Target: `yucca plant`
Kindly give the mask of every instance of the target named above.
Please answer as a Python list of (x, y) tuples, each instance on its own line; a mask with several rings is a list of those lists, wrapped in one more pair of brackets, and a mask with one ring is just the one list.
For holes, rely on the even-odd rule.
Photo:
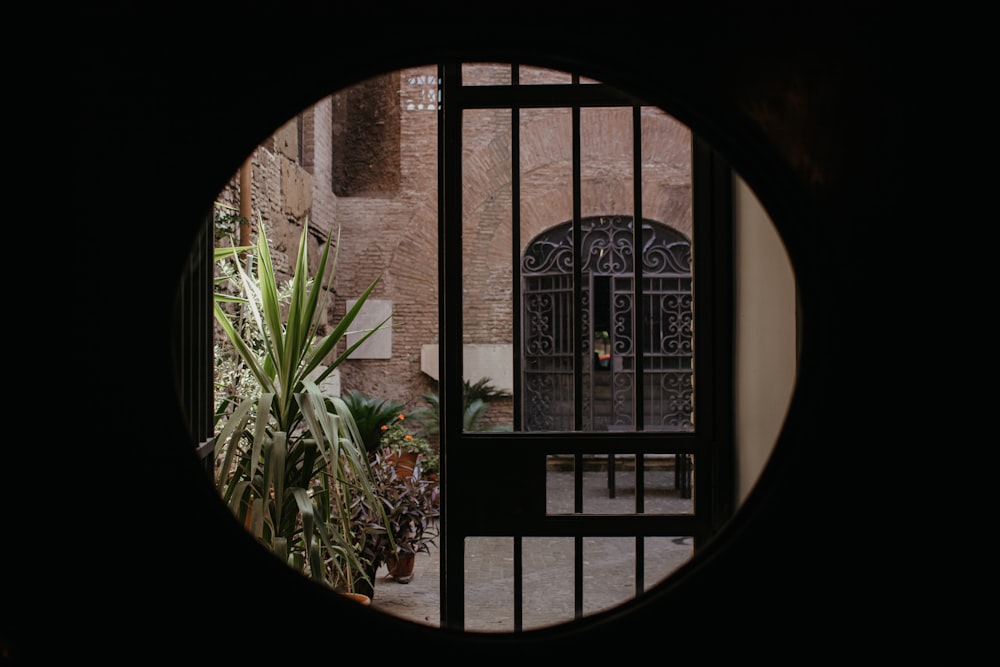
[[(338, 396), (325, 396), (318, 385), (356, 348), (382, 327), (387, 320), (365, 332), (355, 343), (338, 352), (338, 346), (381, 277), (376, 277), (328, 336), (318, 335), (336, 265), (337, 250), (327, 271), (334, 235), (328, 235), (314, 279), (310, 278), (307, 255), (308, 220), (303, 226), (286, 303), (280, 297), (265, 231), (259, 220), (256, 246), (217, 248), (216, 260), (234, 263), (235, 296), (216, 289), (215, 318), (255, 381), (249, 395), (223, 398), (220, 404), (216, 450), (218, 491), (238, 519), (279, 558), (297, 570), (338, 590), (352, 591), (355, 580), (368, 569), (360, 554), (365, 554), (367, 535), (353, 533), (350, 518), (358, 499), (378, 507), (372, 471), (363, 442), (349, 410)], [(247, 252), (247, 269), (239, 260)], [(333, 363), (322, 363), (333, 354)]]

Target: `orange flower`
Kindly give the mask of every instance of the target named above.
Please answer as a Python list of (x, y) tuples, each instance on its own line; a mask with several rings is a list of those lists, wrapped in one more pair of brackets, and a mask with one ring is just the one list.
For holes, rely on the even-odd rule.
[(411, 434), (407, 434), (403, 437), (408, 440), (413, 440), (413, 436)]
[(398, 416), (398, 417), (400, 420), (404, 420), (405, 418), (404, 414), (402, 413), (401, 412)]
[(383, 430), (383, 431), (388, 429), (388, 426), (384, 424), (381, 426), (381, 430)]

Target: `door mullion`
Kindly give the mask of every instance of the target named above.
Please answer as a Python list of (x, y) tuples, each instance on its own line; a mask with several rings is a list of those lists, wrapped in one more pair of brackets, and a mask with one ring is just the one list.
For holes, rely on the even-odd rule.
[(459, 630), (464, 630), (464, 536), (461, 531), (449, 530), (448, 481), (451, 475), (448, 452), (454, 437), (459, 437), (462, 421), (462, 355), (446, 354), (452, 348), (451, 341), (456, 341), (460, 351), (462, 343), (462, 247), (461, 243), (462, 177), (462, 108), (451, 99), (452, 92), (461, 88), (461, 64), (449, 63), (439, 67), (439, 82), (442, 102), (438, 109), (439, 129), (438, 137), (439, 163), (439, 278), (441, 337), (439, 348), (439, 444), (441, 460), (441, 538), (443, 546), (440, 555), (440, 585), (441, 627)]
[[(645, 403), (644, 388), (644, 360), (645, 338), (643, 328), (645, 306), (643, 295), (643, 253), (637, 250), (633, 254), (633, 285), (633, 306), (632, 310), (633, 324), (633, 405), (633, 422), (637, 431), (644, 430)], [(634, 105), (632, 119), (633, 141), (633, 200), (632, 245), (634, 249), (643, 249), (642, 229), (643, 225), (642, 176), (641, 107)]]
[[(667, 227), (657, 222), (658, 192), (650, 189), (651, 218), (644, 238), (642, 108), (633, 100), (616, 105), (632, 111), (632, 268), (611, 276), (601, 287), (633, 307), (619, 322), (623, 342), (631, 333), (632, 357), (621, 370), (631, 372), (631, 388), (622, 377), (621, 404), (631, 399), (632, 423), (625, 422), (629, 406), (622, 408), (618, 434), (594, 432), (594, 370), (592, 360), (595, 313), (593, 274), (584, 257), (584, 229), (592, 230), (592, 219), (583, 217), (583, 150), (590, 145), (583, 135), (581, 112), (602, 89), (591, 87), (584, 102), (576, 75), (571, 86), (519, 86), (516, 65), (512, 67), (510, 86), (463, 86), (460, 62), (439, 67), (442, 103), (439, 107), (439, 288), (440, 300), (439, 390), (441, 473), (441, 628), (464, 631), (466, 624), (466, 541), (485, 536), (509, 537), (513, 543), (514, 632), (522, 632), (524, 616), (524, 537), (534, 538), (573, 537), (574, 618), (584, 615), (584, 550), (586, 537), (620, 537), (634, 546), (636, 596), (644, 591), (645, 548), (657, 544), (652, 538), (674, 535), (692, 536), (696, 545), (712, 532), (703, 514), (717, 506), (715, 493), (720, 481), (708, 476), (721, 452), (705, 451), (715, 434), (708, 427), (717, 423), (717, 392), (725, 388), (708, 377), (720, 364), (712, 336), (698, 336), (699, 370), (698, 432), (684, 433), (665, 430), (655, 408), (647, 425), (645, 401), (662, 401), (668, 389), (659, 386), (658, 376), (674, 369), (658, 357), (645, 362), (647, 339), (655, 349), (659, 339), (646, 328), (646, 320), (669, 317), (672, 312), (645, 301), (669, 289), (653, 265), (645, 278), (641, 250), (651, 234), (659, 242)], [(463, 315), (465, 278), (463, 232), (463, 125), (468, 109), (492, 108), (501, 120), (510, 112), (511, 278), (512, 308), (513, 434), (463, 434)], [(524, 109), (537, 107), (571, 111), (572, 270), (562, 270), (556, 281), (522, 261), (522, 235), (536, 229), (522, 229), (521, 197), (532, 192), (534, 174), (526, 174), (522, 184), (521, 119)], [(696, 455), (702, 474), (697, 477), (699, 512), (689, 515), (647, 514), (645, 482), (656, 478), (654, 469), (646, 476), (647, 454)], [(635, 455), (635, 514), (584, 515), (584, 460), (607, 454), (612, 465), (616, 454)], [(563, 324), (561, 333), (553, 337), (552, 367), (558, 366), (559, 423), (556, 429), (536, 417), (524, 394), (534, 388), (533, 368), (524, 349), (532, 345), (532, 316)], [(545, 458), (550, 454), (571, 454), (574, 461), (574, 516), (545, 514)], [(515, 484), (488, 475), (471, 478), (492, 451), (519, 451)], [(695, 300), (700, 332), (726, 320), (718, 312), (699, 309), (717, 296), (714, 283), (701, 282), (702, 305)], [(717, 256), (705, 253), (712, 243), (697, 220), (705, 201), (696, 198), (694, 229), (701, 231), (698, 269), (712, 268)], [(553, 305), (532, 310), (531, 293), (554, 293)], [(608, 217), (626, 243), (625, 217), (618, 211)], [(517, 513), (500, 514), (497, 502), (513, 504), (500, 490), (516, 498)], [(566, 236), (565, 208), (560, 208), (560, 223), (545, 232)], [(572, 369), (572, 401), (568, 400), (565, 376)], [(573, 422), (562, 416), (572, 404)], [(537, 421), (539, 433), (523, 432)], [(614, 498), (614, 478), (609, 476), (608, 489)], [(530, 144), (523, 157), (531, 159)], [(557, 246), (565, 254), (568, 243)]]
[(581, 352), (583, 330), (581, 306), (582, 302), (582, 215), (581, 170), (580, 107), (575, 105), (572, 109), (572, 151), (573, 229), (573, 282), (572, 343), (569, 348), (573, 351), (574, 395), (574, 431), (583, 430), (583, 410)]

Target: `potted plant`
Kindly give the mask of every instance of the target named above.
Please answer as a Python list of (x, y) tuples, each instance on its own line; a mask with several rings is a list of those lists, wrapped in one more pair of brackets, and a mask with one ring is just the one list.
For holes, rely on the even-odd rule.
[[(363, 560), (367, 563), (369, 577), (373, 579), (376, 572), (384, 564), (387, 569), (387, 576), (400, 583), (408, 583), (413, 577), (416, 554), (421, 552), (428, 553), (438, 534), (437, 520), (439, 516), (438, 505), (435, 501), (438, 487), (436, 480), (424, 476), (422, 462), (424, 457), (433, 455), (432, 448), (423, 436), (411, 433), (406, 426), (406, 415), (400, 411), (389, 423), (380, 426), (381, 435), (378, 447), (371, 453), (370, 460), (378, 506), (373, 505), (368, 498), (358, 497), (354, 503), (352, 519), (356, 526), (355, 533), (364, 536)], [(366, 594), (374, 595), (373, 587)]]
[[(413, 434), (404, 423), (408, 416), (403, 412), (405, 405), (395, 399), (371, 397), (358, 390), (353, 389), (346, 392), (343, 397), (344, 402), (350, 410), (372, 461), (377, 452), (388, 449), (384, 454), (397, 464), (401, 469), (400, 473), (412, 471), (416, 465), (419, 456), (423, 460), (435, 452), (425, 437)], [(410, 419), (418, 429), (423, 429), (423, 422), (418, 419)], [(411, 414), (422, 415), (427, 409), (421, 408)]]
[[(377, 517), (382, 508), (368, 456), (349, 409), (339, 397), (326, 397), (318, 385), (359, 345), (382, 326), (383, 322), (339, 353), (338, 345), (379, 280), (378, 276), (327, 336), (319, 333), (337, 255), (327, 273), (333, 237), (328, 235), (314, 279), (310, 277), (307, 259), (308, 220), (302, 230), (291, 282), (286, 291), (278, 287), (264, 228), (259, 222), (256, 246), (217, 248), (216, 257), (227, 269), (217, 281), (215, 316), (249, 382), (235, 384), (224, 394), (217, 410), (216, 481), (218, 492), (241, 523), (282, 561), (312, 578), (341, 591), (351, 592), (360, 572), (364, 572), (363, 537), (354, 533), (351, 512), (358, 502), (369, 503)], [(333, 354), (333, 362), (323, 364)]]
[[(366, 534), (366, 545), (362, 556), (369, 564), (369, 574), (374, 575), (383, 564), (387, 569), (387, 577), (404, 584), (412, 580), (417, 553), (428, 553), (439, 533), (437, 521), (440, 512), (433, 501), (433, 492), (436, 484), (424, 476), (419, 465), (411, 471), (402, 472), (390, 455), (391, 450), (387, 448), (375, 453), (372, 464), (379, 507), (373, 506), (366, 497), (356, 498), (353, 520), (360, 526), (357, 532)], [(368, 595), (374, 595), (374, 589)]]
[(381, 425), (379, 447), (383, 456), (396, 465), (398, 474), (404, 475), (413, 473), (422, 459), (433, 454), (433, 450), (425, 437), (412, 433), (405, 424), (406, 415), (400, 411), (389, 423)]

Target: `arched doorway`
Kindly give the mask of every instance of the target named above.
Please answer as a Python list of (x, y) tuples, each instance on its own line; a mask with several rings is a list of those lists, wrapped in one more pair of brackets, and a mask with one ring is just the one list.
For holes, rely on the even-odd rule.
[[(636, 267), (633, 249), (633, 217), (614, 215), (585, 217), (581, 222), (583, 351), (595, 360), (583, 368), (583, 430), (598, 431), (635, 428), (640, 420), (646, 430), (687, 431), (693, 430), (693, 314), (690, 241), (681, 233), (661, 223), (644, 219), (642, 226), (641, 266)], [(548, 229), (531, 241), (522, 259), (523, 309), (523, 408), (525, 431), (566, 431), (574, 429), (573, 295), (572, 291), (573, 223), (569, 221)], [(640, 417), (635, 411), (636, 382), (642, 382), (643, 409)], [(635, 285), (637, 279), (642, 283), (638, 313)], [(632, 322), (639, 322), (643, 330), (638, 337)], [(637, 344), (643, 347), (637, 366)]]

